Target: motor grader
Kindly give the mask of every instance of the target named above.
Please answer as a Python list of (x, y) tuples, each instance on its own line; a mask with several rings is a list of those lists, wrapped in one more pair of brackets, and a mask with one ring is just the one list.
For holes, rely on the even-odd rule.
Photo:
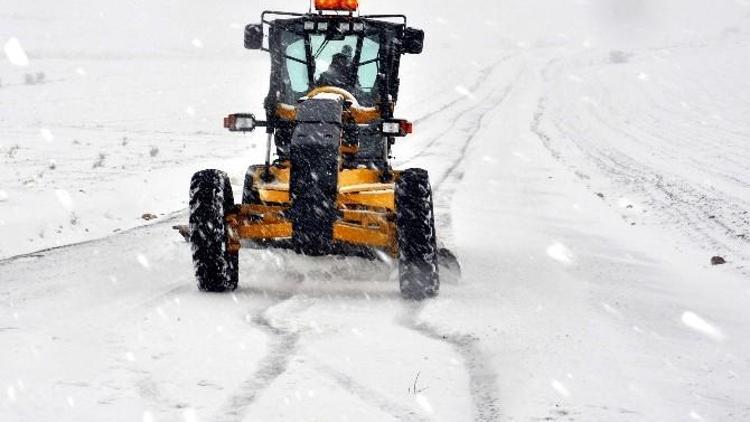
[(359, 15), (357, 0), (315, 0), (315, 11), (300, 13), (263, 11), (260, 23), (245, 27), (244, 42), (246, 49), (267, 51), (271, 58), (270, 88), (264, 103), (265, 121), (245, 112), (226, 116), (224, 126), (232, 132), (248, 132), (264, 127), (267, 137), (266, 162), (248, 167), (240, 204), (236, 203), (228, 176), (219, 170), (204, 170), (193, 175), (190, 188), (189, 237), (199, 289), (214, 292), (233, 290), (238, 286), (238, 257), (242, 246), (287, 248), (308, 256), (341, 254), (367, 256), (389, 255), (398, 262), (401, 294), (406, 298), (419, 300), (435, 296), (439, 289), (438, 251), (433, 210), (433, 199), (427, 171), (420, 169), (395, 170), (390, 166), (391, 149), (396, 139), (412, 133), (411, 122), (393, 117), (398, 97), (400, 60), (404, 54), (421, 54), (425, 33), (408, 26), (404, 15)]

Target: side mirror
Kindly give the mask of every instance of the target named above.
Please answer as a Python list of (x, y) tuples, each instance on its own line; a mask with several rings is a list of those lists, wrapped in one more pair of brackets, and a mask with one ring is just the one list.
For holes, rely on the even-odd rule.
[(411, 28), (406, 28), (404, 32), (403, 45), (404, 53), (409, 54), (421, 54), (423, 50), (424, 42), (424, 31), (422, 30)]
[(245, 27), (244, 40), (244, 45), (246, 49), (254, 50), (258, 50), (262, 49), (263, 41), (263, 24), (250, 24)]

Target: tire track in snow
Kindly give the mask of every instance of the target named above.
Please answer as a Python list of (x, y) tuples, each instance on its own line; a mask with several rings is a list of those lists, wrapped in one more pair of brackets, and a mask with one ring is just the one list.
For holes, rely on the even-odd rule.
[(273, 308), (283, 304), (295, 297), (291, 295), (286, 298), (277, 301), (254, 315), (249, 321), (254, 327), (258, 328), (268, 336), (269, 341), (268, 350), (264, 357), (259, 361), (257, 369), (253, 373), (232, 396), (228, 398), (219, 415), (215, 420), (228, 421), (240, 421), (244, 419), (245, 411), (253, 404), (263, 391), (267, 389), (276, 379), (286, 371), (292, 355), (296, 350), (299, 333), (278, 327), (268, 318), (267, 313)]
[[(474, 143), (488, 115), (504, 103), (516, 82), (523, 73), (519, 73), (511, 83), (503, 88), (488, 95), (487, 99), (479, 109), (471, 108), (463, 113), (456, 119), (456, 123), (464, 115), (470, 111), (476, 111), (473, 122), (467, 127), (465, 140), (456, 149), (447, 152), (446, 156), (455, 157), (448, 167), (433, 186), (435, 197), (436, 220), (442, 236), (442, 241), (448, 244), (452, 244), (452, 218), (450, 210), (450, 204), (455, 193), (456, 188), (463, 178), (462, 166), (466, 159), (470, 148)], [(445, 138), (447, 132), (439, 138)], [(418, 156), (406, 162), (416, 160)]]
[(458, 156), (451, 164), (434, 186), (435, 196), (436, 221), (438, 221), (438, 227), (443, 234), (443, 241), (447, 244), (451, 244), (453, 239), (452, 230), (452, 216), (450, 210), (450, 205), (457, 187), (463, 178), (463, 172), (460, 170), (467, 156), (469, 148), (471, 147), (481, 129), (486, 116), (502, 104), (510, 93), (513, 84), (506, 87), (502, 92), (499, 98), (493, 102), (493, 105), (479, 115), (467, 138), (461, 147)]
[[(419, 320), (425, 303), (407, 303), (405, 312), (398, 320), (399, 324), (428, 338), (449, 344), (461, 356), (469, 378), (469, 388), (474, 408), (474, 421), (497, 421), (500, 417), (500, 402), (497, 376), (488, 358), (479, 347), (479, 339), (469, 334), (460, 333), (444, 334), (437, 328)], [(450, 203), (458, 185), (463, 178), (462, 166), (468, 155), (469, 150), (481, 131), (487, 117), (505, 102), (523, 72), (519, 72), (511, 83), (504, 87), (496, 90), (489, 96), (490, 100), (480, 107), (466, 134), (464, 141), (458, 147), (457, 155), (434, 185), (436, 196), (437, 212), (440, 216), (438, 219), (443, 232), (451, 233)], [(449, 153), (456, 153), (454, 149)]]
[(469, 389), (474, 407), (472, 420), (482, 422), (498, 421), (501, 415), (500, 400), (498, 393), (497, 375), (491, 364), (489, 356), (485, 355), (479, 346), (480, 339), (469, 334), (456, 333), (444, 334), (437, 328), (418, 319), (425, 304), (413, 302), (408, 304), (404, 313), (398, 321), (402, 326), (419, 333), (425, 337), (437, 341), (450, 344), (459, 353), (463, 360), (463, 364), (469, 376)]
[[(435, 146), (441, 144), (443, 139), (455, 128), (462, 118), (471, 112), (476, 110), (476, 104), (470, 104), (467, 108), (454, 115), (446, 129), (440, 134), (431, 138), (414, 154), (410, 157), (404, 160), (397, 160), (398, 166), (404, 166), (423, 156)], [(517, 54), (512, 54), (503, 57), (482, 71), (482, 76), (469, 88), (469, 92), (476, 92), (489, 78), (498, 67), (509, 60), (517, 56)], [(413, 121), (415, 125), (436, 116), (443, 112), (451, 109), (465, 99), (464, 97), (459, 97), (444, 106), (425, 115)], [(493, 94), (489, 94), (483, 98), (477, 103), (481, 104), (490, 98)]]
[[(243, 384), (235, 394), (228, 398), (216, 420), (242, 420), (246, 411), (273, 382), (286, 371), (289, 363), (296, 350), (300, 335), (298, 331), (279, 326), (267, 314), (274, 308), (287, 303), (298, 296), (292, 294), (278, 298), (273, 303), (250, 318), (250, 322), (269, 336), (269, 351), (259, 362), (257, 369)], [(48, 252), (71, 249), (80, 246), (106, 242), (130, 233), (174, 223), (184, 217), (184, 209), (169, 215), (155, 224), (137, 226), (109, 236), (37, 251), (31, 253), (8, 257), (0, 260), (0, 266), (11, 264), (19, 260), (43, 258)], [(328, 375), (349, 391), (367, 400), (388, 413), (400, 418), (411, 420), (423, 420), (411, 410), (390, 402), (385, 398), (381, 397), (365, 386), (358, 384), (348, 376), (330, 371)], [(479, 79), (468, 89), (471, 91), (479, 90), (499, 65), (513, 56), (504, 57), (481, 71)], [(463, 101), (466, 97), (460, 97), (420, 117), (417, 121), (423, 122), (450, 110)], [(134, 305), (136, 308), (153, 306), (165, 297), (186, 289), (188, 286), (179, 286), (156, 297), (149, 298), (144, 302)], [(454, 117), (448, 132), (453, 129), (464, 116), (476, 109), (473, 105)], [(445, 138), (445, 133), (431, 140), (418, 155), (422, 155)], [(145, 395), (154, 395), (155, 389), (149, 387), (152, 383), (147, 378), (144, 390), (151, 393)], [(463, 156), (475, 133), (472, 133), (461, 153)], [(455, 162), (448, 171), (452, 173), (461, 162)], [(458, 161), (464, 160), (462, 155)]]
[(478, 113), (477, 117), (467, 137), (461, 146), (458, 157), (453, 161), (446, 171), (435, 185), (435, 190), (439, 191), (448, 180), (452, 178), (456, 183), (462, 180), (463, 174), (456, 174), (456, 177), (453, 177), (456, 172), (466, 159), (469, 148), (472, 146), (482, 128), (485, 118), (493, 111), (505, 102), (515, 83), (514, 82), (502, 89), (499, 95), (491, 100), (491, 104)]
[(364, 385), (359, 383), (353, 378), (329, 366), (320, 364), (317, 369), (318, 371), (334, 380), (338, 384), (347, 391), (355, 395), (363, 401), (370, 404), (398, 420), (419, 421), (428, 421), (432, 419), (423, 417), (413, 410), (393, 402), (376, 391)]
[[(682, 150), (686, 145), (697, 151), (701, 150), (714, 153), (731, 149), (735, 156), (723, 156), (722, 161), (731, 163), (732, 174), (722, 167), (712, 168), (705, 161), (691, 162), (693, 171), (719, 177), (731, 182), (731, 188), (724, 190), (692, 182), (684, 174), (672, 173), (665, 169), (653, 166), (633, 155), (588, 138), (589, 134), (563, 123), (565, 119), (576, 120), (564, 115), (553, 120), (547, 109), (550, 98), (540, 97), (530, 128), (554, 158), (570, 169), (580, 178), (587, 179), (575, 163), (579, 161), (591, 164), (590, 169), (615, 188), (641, 197), (657, 223), (676, 227), (674, 232), (689, 243), (698, 244), (708, 252), (729, 256), (742, 275), (750, 273), (745, 264), (750, 257), (746, 251), (750, 240), (750, 216), (745, 198), (733, 191), (747, 188), (747, 182), (739, 177), (744, 169), (739, 163), (746, 155), (734, 145), (726, 145), (728, 139), (724, 136), (702, 136), (700, 126), (696, 130), (695, 122), (662, 105), (663, 98), (656, 99), (647, 97), (645, 103), (659, 113), (641, 107), (635, 114), (623, 114), (621, 109), (608, 103), (606, 112), (598, 108), (589, 113), (605, 132), (614, 134), (615, 139), (624, 138), (632, 145), (652, 150), (651, 155), (665, 161), (680, 159)], [(563, 149), (565, 145), (555, 145), (555, 139), (541, 127), (545, 121), (554, 126), (558, 138), (566, 139), (572, 146), (570, 150)], [(561, 61), (553, 60), (541, 70), (545, 82), (554, 83), (552, 68)], [(710, 89), (701, 88), (706, 97), (714, 98)], [(661, 86), (660, 92), (668, 97), (669, 86)], [(734, 133), (735, 139), (741, 142), (743, 133)], [(617, 124), (616, 116), (624, 120), (624, 124)], [(716, 107), (720, 107), (723, 102), (717, 100)], [(571, 162), (571, 155), (580, 157)], [(573, 113), (572, 118), (581, 116)], [(566, 73), (557, 71), (556, 75)]]
[[(699, 242), (707, 249), (713, 249), (716, 253), (729, 254), (738, 260), (748, 260), (748, 255), (744, 251), (750, 240), (745, 229), (750, 226), (747, 219), (747, 211), (743, 209), (740, 198), (722, 197), (716, 191), (690, 185), (686, 182), (670, 181), (659, 171), (622, 153), (611, 150), (593, 150), (582, 145), (573, 137), (568, 137), (577, 147), (585, 160), (593, 164), (603, 177), (615, 186), (645, 198), (645, 202), (657, 213), (656, 218), (660, 223), (678, 223), (689, 232), (680, 230), (680, 234), (693, 242)], [(529, 128), (539, 139), (552, 156), (574, 172), (579, 178), (588, 178), (580, 170), (571, 165), (561, 151), (555, 148), (552, 137), (541, 128), (546, 112), (548, 98), (540, 97), (534, 116)], [(604, 120), (602, 116), (594, 115), (600, 124), (618, 136), (628, 138), (632, 142), (640, 142), (630, 133), (616, 128)], [(620, 180), (639, 181), (622, 187)], [(740, 273), (747, 275), (748, 271), (740, 267)], [(564, 135), (564, 131), (558, 124), (557, 129)], [(733, 224), (727, 223), (724, 219), (731, 219)]]
[(174, 223), (186, 218), (186, 213), (184, 209), (168, 214), (154, 223), (141, 225), (122, 230), (118, 232), (101, 237), (82, 241), (43, 249), (31, 252), (9, 256), (0, 259), (0, 267), (15, 263), (15, 262), (25, 260), (33, 260), (45, 257), (47, 253), (59, 251), (63, 251), (78, 247), (99, 244), (111, 240), (120, 236), (131, 234), (143, 230), (153, 229), (168, 225), (173, 225)]
[[(469, 92), (476, 92), (489, 78), (496, 68), (505, 62), (518, 55), (519, 54), (509, 54), (500, 58), (491, 64), (482, 68), (479, 72), (479, 77), (468, 89)], [(416, 125), (428, 120), (453, 107), (465, 99), (465, 96), (460, 96), (434, 110), (428, 112), (414, 120), (413, 123)]]
[[(249, 378), (243, 382), (238, 391), (228, 398), (217, 416), (213, 420), (232, 422), (243, 420), (247, 410), (267, 388), (271, 386), (276, 379), (286, 372), (292, 356), (296, 353), (300, 332), (292, 328), (280, 326), (268, 315), (274, 308), (289, 304), (293, 299), (300, 297), (292, 292), (287, 295), (281, 297), (265, 308), (255, 313), (248, 321), (255, 327), (267, 334), (269, 341), (268, 349), (264, 357), (260, 359), (257, 368)], [(294, 311), (299, 312), (310, 307), (313, 303), (303, 303)]]
[[(140, 230), (174, 223), (185, 218), (185, 209), (172, 212), (159, 221), (152, 224), (143, 224), (119, 231), (115, 233), (96, 238), (38, 250), (26, 253), (0, 258), (0, 267), (18, 260), (29, 259), (35, 259), (43, 257), (46, 253), (59, 250), (63, 250), (84, 245), (95, 244)], [(479, 78), (467, 89), (471, 92), (477, 91), (489, 78), (494, 70), (503, 63), (519, 55), (519, 53), (506, 55), (489, 65), (481, 69)], [(420, 116), (413, 121), (414, 124), (425, 122), (438, 115), (451, 109), (464, 100), (465, 96), (460, 96), (439, 107)], [(444, 137), (441, 135), (433, 139), (418, 153), (402, 163), (404, 164), (421, 156), (433, 145)], [(173, 132), (158, 132), (150, 130), (136, 131), (128, 131), (124, 130), (121, 131), (139, 134), (144, 133), (148, 134), (159, 133), (173, 135)], [(89, 129), (83, 126), (69, 126), (70, 128), (83, 129)], [(452, 129), (459, 119), (453, 119), (453, 123), (448, 130)], [(205, 136), (205, 133), (190, 133), (189, 135)], [(462, 116), (474, 108), (470, 108), (460, 114)]]
[[(224, 405), (213, 420), (233, 422), (244, 420), (247, 410), (254, 404), (264, 391), (270, 387), (280, 376), (286, 372), (293, 356), (298, 350), (298, 343), (301, 335), (300, 331), (294, 328), (295, 318), (272, 318), (268, 315), (273, 309), (287, 305), (293, 307), (293, 313), (297, 314), (315, 305), (315, 301), (303, 295), (298, 295), (298, 289), (293, 287), (290, 291), (271, 295), (272, 303), (260, 310), (256, 311), (253, 316), (246, 317), (248, 322), (265, 333), (270, 341), (266, 354), (261, 358), (255, 371), (245, 380), (240, 388), (226, 400)], [(254, 287), (248, 287), (248, 292), (256, 296), (269, 296), (265, 290)], [(288, 277), (297, 278), (299, 282), (303, 282), (305, 278), (304, 274), (293, 272)], [(292, 303), (295, 300), (309, 299), (299, 303)], [(282, 314), (289, 314), (290, 310), (285, 310)]]
[[(407, 164), (416, 160), (424, 156), (436, 146), (442, 144), (442, 141), (454, 130), (458, 124), (466, 115), (475, 110), (475, 105), (472, 104), (460, 112), (454, 115), (446, 129), (438, 135), (429, 139), (415, 154), (405, 160), (398, 163), (400, 167), (406, 167)], [(480, 102), (489, 98), (489, 96), (485, 96)]]
[[(226, 402), (216, 420), (229, 421), (241, 421), (247, 410), (274, 381), (286, 371), (292, 356), (296, 352), (300, 334), (296, 331), (278, 326), (268, 316), (269, 311), (294, 299), (297, 296), (294, 293), (277, 298), (272, 304), (256, 313), (249, 322), (268, 335), (269, 341), (268, 351), (260, 361), (256, 370)], [(329, 370), (327, 374), (348, 391), (388, 413), (400, 419), (421, 420), (414, 412), (391, 402), (344, 374)], [(470, 89), (475, 90), (485, 83), (496, 67), (513, 56), (506, 56), (482, 71), (480, 77)], [(425, 121), (450, 109), (465, 98), (461, 97), (419, 118), (418, 121)], [(449, 129), (453, 128), (464, 115), (474, 110), (473, 106), (455, 116)], [(418, 155), (422, 154), (446, 136), (444, 134), (433, 139), (422, 149)], [(455, 169), (456, 165), (450, 168)]]
[[(624, 178), (651, 180), (667, 201), (662, 201), (647, 192), (645, 188), (641, 187), (636, 191), (647, 196), (661, 209), (668, 209), (671, 205), (678, 203), (694, 211), (692, 217), (688, 211), (681, 212), (677, 210), (688, 226), (705, 237), (712, 245), (730, 249), (728, 245), (704, 230), (706, 225), (700, 222), (711, 222), (733, 238), (738, 238), (747, 243), (750, 239), (741, 236), (750, 225), (747, 215), (747, 204), (743, 198), (714, 190), (692, 186), (686, 183), (678, 183), (665, 181), (665, 177), (656, 170), (636, 161), (627, 155), (611, 151), (600, 153), (605, 159), (598, 159), (593, 152), (586, 153), (592, 161), (596, 161), (600, 169), (606, 173), (615, 174)], [(597, 114), (598, 121), (604, 126), (624, 137), (637, 142), (635, 136), (623, 130), (618, 130)], [(732, 219), (734, 224), (724, 222), (721, 214), (728, 214), (725, 218)], [(608, 166), (605, 162), (613, 163)]]

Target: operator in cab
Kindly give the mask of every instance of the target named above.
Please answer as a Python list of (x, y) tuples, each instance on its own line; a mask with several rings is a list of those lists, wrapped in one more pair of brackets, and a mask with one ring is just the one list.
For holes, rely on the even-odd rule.
[(351, 46), (345, 45), (339, 53), (334, 54), (328, 69), (320, 75), (317, 81), (317, 86), (333, 86), (342, 88), (351, 91), (355, 89), (355, 76), (352, 68), (353, 50)]

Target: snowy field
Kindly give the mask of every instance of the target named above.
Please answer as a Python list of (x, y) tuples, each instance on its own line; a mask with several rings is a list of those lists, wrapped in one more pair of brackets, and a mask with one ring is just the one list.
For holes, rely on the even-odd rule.
[[(428, 168), (436, 194), (439, 235), (462, 261), (462, 278), (445, 277), (440, 297), (418, 305), (400, 299), (393, 265), (356, 259), (309, 259), (278, 251), (242, 251), (240, 288), (232, 295), (201, 294), (194, 283), (189, 246), (171, 228), (185, 222), (189, 177), (207, 166), (226, 169), (239, 190), (246, 165), (262, 161), (264, 135), (232, 135), (221, 129), (221, 118), (232, 111), (260, 112), (268, 83), (268, 57), (242, 48), (242, 28), (266, 9), (306, 10), (308, 2), (272, 0), (205, 2), (187, 0), (71, 2), (3, 0), (0, 9), (0, 280), (0, 421), (538, 421), (750, 421), (750, 116), (750, 2), (743, 0), (505, 0), (476, 2), (361, 0), (363, 13), (402, 12), (428, 35), (424, 55), (404, 57), (398, 115), (415, 121), (415, 134), (396, 145), (396, 166)], [(711, 266), (713, 256), (724, 257), (726, 265)]]

